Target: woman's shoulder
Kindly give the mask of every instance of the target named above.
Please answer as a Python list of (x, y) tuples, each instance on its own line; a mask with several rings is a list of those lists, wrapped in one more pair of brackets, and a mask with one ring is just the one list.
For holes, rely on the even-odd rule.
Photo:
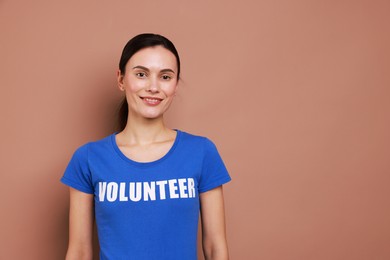
[(186, 131), (177, 130), (178, 132), (181, 136), (181, 138), (184, 142), (189, 143), (196, 145), (199, 145), (205, 147), (215, 147), (215, 145), (213, 141), (209, 138), (205, 136), (191, 133), (185, 132)]
[(115, 133), (109, 135), (99, 139), (86, 142), (77, 148), (75, 152), (77, 154), (87, 154), (90, 150), (94, 150), (105, 149), (111, 145), (112, 139), (115, 135)]

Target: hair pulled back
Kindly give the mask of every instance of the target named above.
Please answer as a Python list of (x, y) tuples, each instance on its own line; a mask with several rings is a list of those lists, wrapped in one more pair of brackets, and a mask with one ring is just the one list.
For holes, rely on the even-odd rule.
[[(170, 40), (165, 37), (161, 35), (149, 33), (143, 33), (145, 34), (140, 34), (129, 40), (123, 49), (119, 63), (119, 68), (122, 75), (124, 75), (126, 70), (126, 66), (131, 57), (140, 50), (148, 47), (161, 46), (172, 52), (176, 58), (178, 71), (177, 72), (177, 79), (180, 80), (180, 60), (179, 55), (174, 45)], [(125, 96), (121, 103), (118, 116), (118, 130), (121, 131), (124, 129), (127, 123), (128, 115), (128, 104)]]

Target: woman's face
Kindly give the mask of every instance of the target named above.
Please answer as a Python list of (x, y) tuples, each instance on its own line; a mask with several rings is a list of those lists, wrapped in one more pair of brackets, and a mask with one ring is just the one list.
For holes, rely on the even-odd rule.
[(169, 107), (176, 92), (178, 83), (177, 74), (178, 69), (176, 59), (173, 53), (161, 46), (155, 46), (142, 49), (134, 54), (127, 63), (125, 72), (118, 71), (118, 83), (120, 90), (125, 91), (129, 109), (129, 115), (133, 117), (138, 116), (150, 119), (162, 117), (164, 113)]

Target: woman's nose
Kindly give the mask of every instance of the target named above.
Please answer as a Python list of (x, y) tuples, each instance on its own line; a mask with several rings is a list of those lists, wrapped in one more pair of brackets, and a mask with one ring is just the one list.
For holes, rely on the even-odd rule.
[(153, 78), (150, 78), (150, 80), (148, 86), (146, 90), (149, 92), (154, 93), (158, 93), (160, 88), (159, 89), (159, 84), (157, 79)]

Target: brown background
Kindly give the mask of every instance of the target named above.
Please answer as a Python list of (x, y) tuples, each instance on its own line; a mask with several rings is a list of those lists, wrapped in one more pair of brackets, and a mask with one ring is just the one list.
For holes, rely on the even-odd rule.
[(68, 190), (58, 182), (73, 152), (82, 143), (101, 138), (111, 133), (120, 94), (114, 82), (120, 51), (129, 38), (141, 32), (156, 32), (167, 36), (177, 45), (183, 62), (183, 77), (180, 92), (166, 119), (171, 127), (210, 137), (217, 144), (234, 180), (225, 187), (228, 234), (231, 259), (253, 260), (352, 259), (390, 259), (390, 159), (390, 14), (390, 1), (313, 1), (309, 0), (223, 1), (154, 0), (138, 1), (125, 0), (73, 1), (20, 1), (2, 0), (0, 4), (0, 103), (1, 133), (0, 196), (1, 210), (0, 233), (0, 259), (63, 259), (67, 246)]

